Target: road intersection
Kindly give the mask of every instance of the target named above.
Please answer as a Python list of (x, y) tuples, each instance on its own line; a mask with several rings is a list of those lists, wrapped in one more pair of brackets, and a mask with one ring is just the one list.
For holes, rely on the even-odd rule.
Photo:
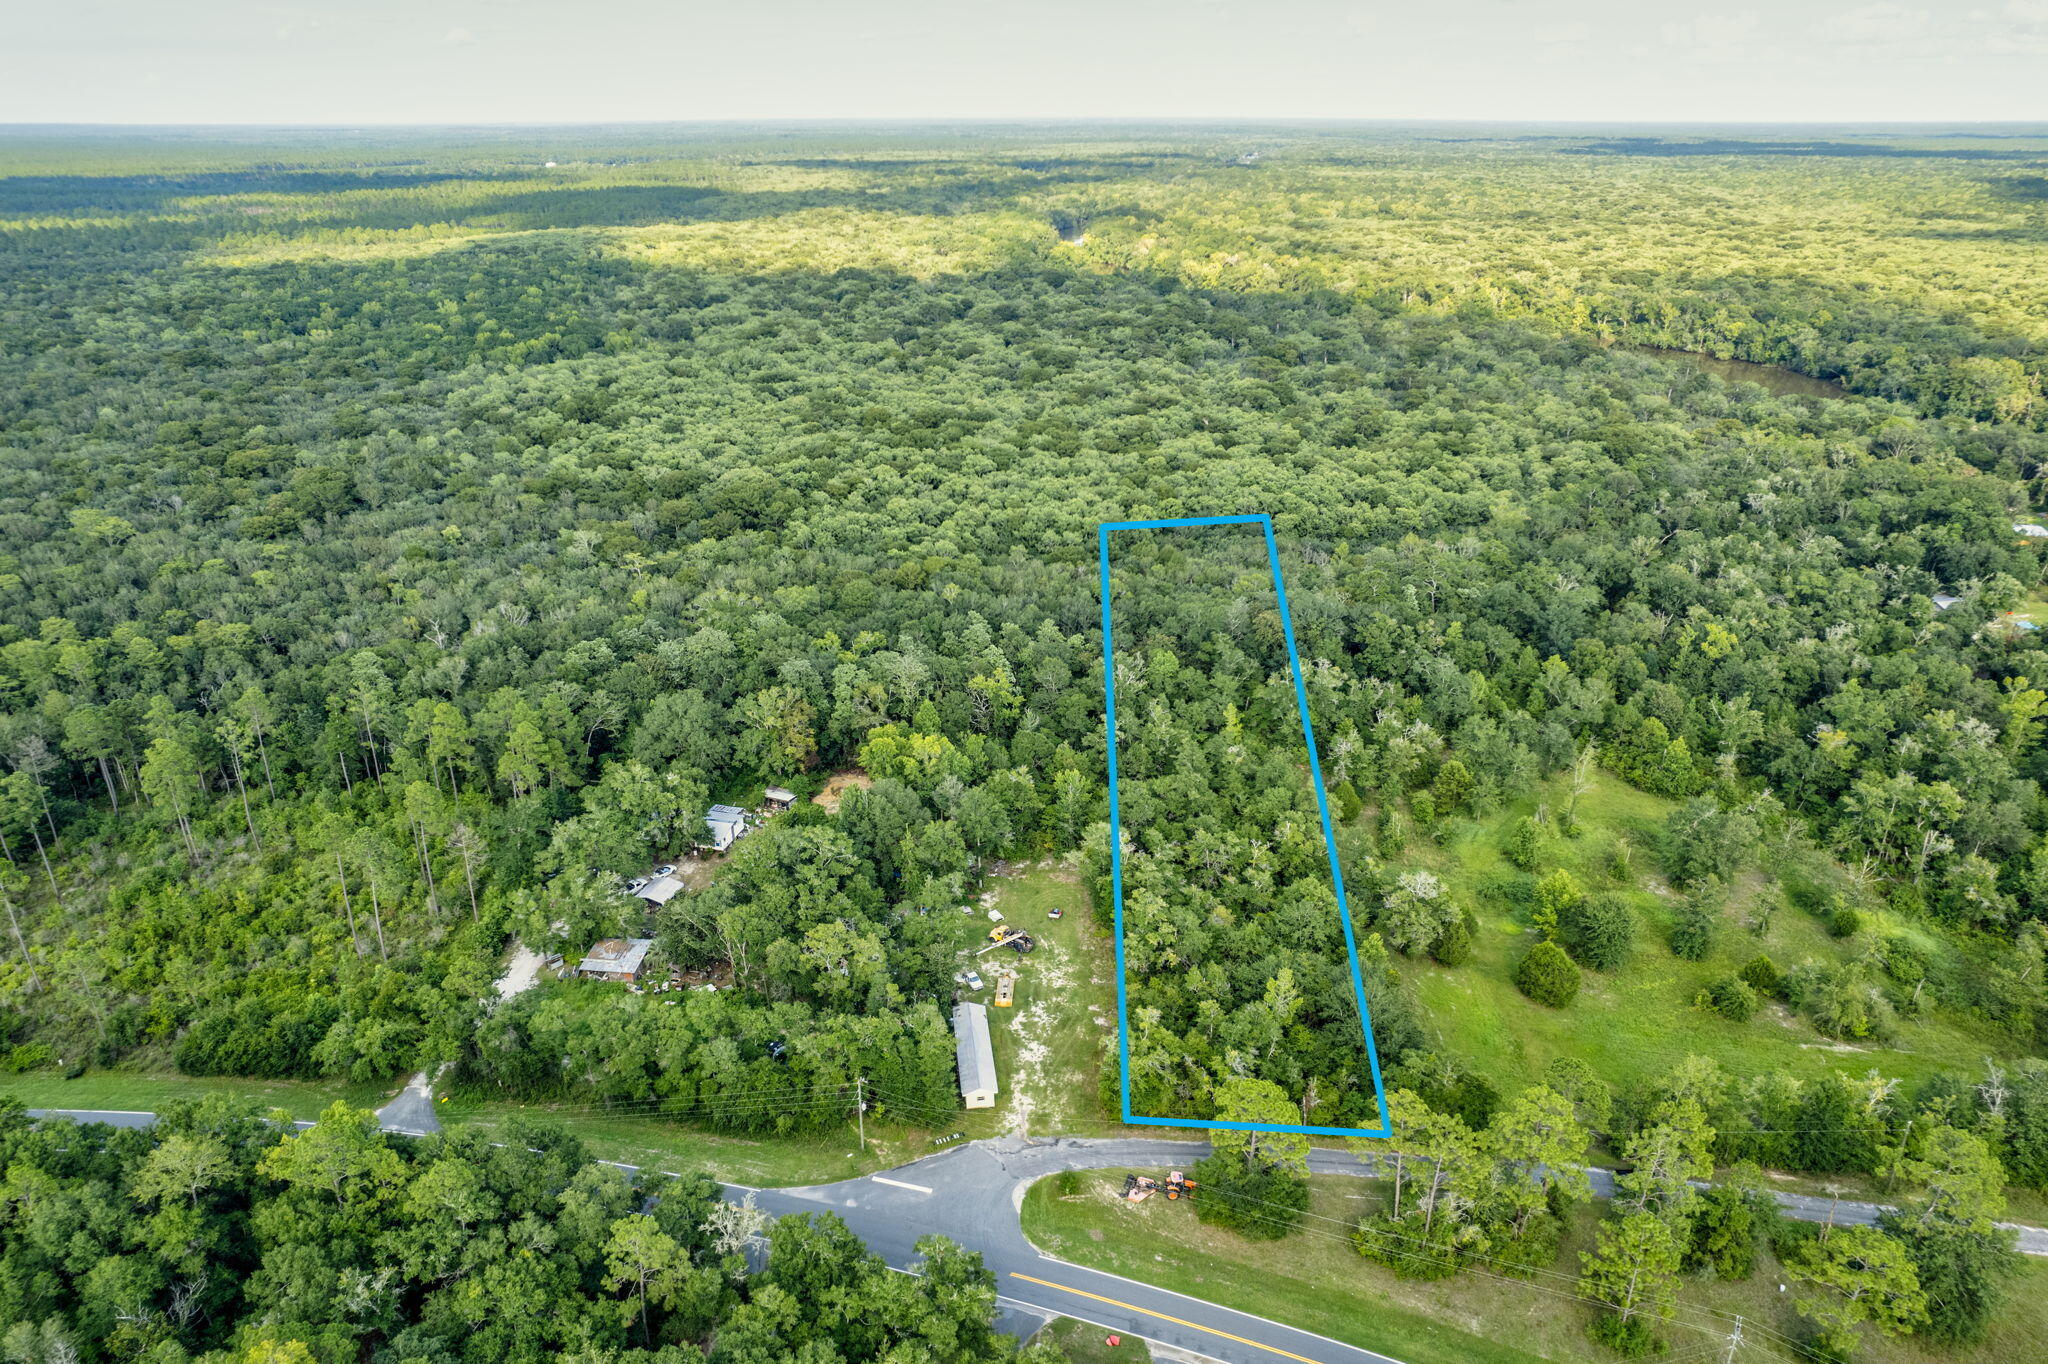
[[(1206, 1143), (1146, 1138), (1036, 1138), (1012, 1136), (967, 1143), (894, 1169), (830, 1184), (788, 1188), (725, 1187), (728, 1199), (752, 1199), (770, 1215), (833, 1212), (893, 1267), (915, 1273), (918, 1240), (937, 1233), (981, 1254), (997, 1281), (1004, 1330), (1027, 1337), (1048, 1317), (1070, 1316), (1180, 1352), (1233, 1364), (1402, 1364), (1399, 1360), (1261, 1317), (1046, 1255), (1024, 1236), (1019, 1218), (1024, 1194), (1035, 1181), (1067, 1170), (1189, 1168), (1209, 1153)], [(1777, 1192), (1774, 1196), (1787, 1215), (1801, 1220), (1868, 1225), (1885, 1209), (1880, 1205)], [(153, 1113), (80, 1110), (30, 1110), (30, 1115), (139, 1128), (155, 1121)], [(1375, 1172), (1349, 1151), (1313, 1148), (1309, 1164), (1315, 1173), (1365, 1177)], [(385, 1131), (420, 1136), (414, 1106), (384, 1111)], [(2021, 1252), (2048, 1257), (2048, 1229), (2016, 1225)], [(1613, 1195), (1613, 1171), (1589, 1169), (1595, 1194)]]

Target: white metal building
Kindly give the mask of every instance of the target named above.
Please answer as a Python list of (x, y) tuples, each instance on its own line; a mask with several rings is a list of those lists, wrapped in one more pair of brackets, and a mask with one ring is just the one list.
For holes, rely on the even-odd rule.
[(636, 892), (637, 897), (656, 907), (664, 904), (684, 889), (684, 884), (677, 876), (660, 876), (649, 881)]
[(999, 1089), (986, 1008), (981, 1003), (963, 1001), (954, 1007), (952, 1018), (956, 1041), (957, 1068), (964, 1107), (969, 1109), (993, 1107)]

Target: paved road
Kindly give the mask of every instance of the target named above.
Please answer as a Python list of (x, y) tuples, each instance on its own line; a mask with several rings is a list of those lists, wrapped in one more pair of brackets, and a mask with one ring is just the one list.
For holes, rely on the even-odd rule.
[(381, 1127), (387, 1131), (417, 1136), (432, 1134), (442, 1130), (436, 1114), (432, 1089), (433, 1077), (424, 1071), (413, 1077), (399, 1094), (376, 1112)]
[[(1146, 1140), (1118, 1141), (1005, 1139), (968, 1144), (887, 1173), (823, 1186), (757, 1190), (727, 1185), (727, 1196), (736, 1201), (749, 1195), (769, 1214), (833, 1212), (892, 1266), (909, 1270), (917, 1264), (916, 1241), (936, 1232), (980, 1253), (997, 1279), (1003, 1329), (1026, 1338), (1049, 1316), (1068, 1316), (1204, 1358), (1247, 1364), (1292, 1360), (1307, 1364), (1402, 1364), (1388, 1357), (1203, 1301), (1043, 1256), (1022, 1234), (1018, 1214), (1024, 1192), (1034, 1180), (1063, 1170), (1173, 1164), (1207, 1151), (1204, 1145)], [(153, 1112), (30, 1109), (30, 1116), (143, 1128), (155, 1121)]]
[(907, 1267), (916, 1261), (915, 1242), (937, 1232), (981, 1253), (1007, 1309), (1032, 1319), (1004, 1326), (1027, 1335), (1041, 1317), (1065, 1315), (1186, 1352), (1236, 1364), (1269, 1364), (1289, 1360), (1312, 1364), (1399, 1364), (1386, 1356), (1208, 1302), (1045, 1256), (1023, 1236), (1017, 1214), (1026, 1189), (1039, 1178), (1068, 1169), (1181, 1165), (1205, 1146), (1163, 1141), (1005, 1138), (972, 1143), (877, 1176), (806, 1188), (755, 1191), (756, 1204), (772, 1214), (832, 1211), (894, 1266)]
[[(1207, 1144), (1154, 1139), (1004, 1138), (970, 1143), (881, 1174), (822, 1186), (755, 1190), (728, 1185), (727, 1197), (737, 1200), (751, 1194), (769, 1214), (832, 1211), (896, 1268), (914, 1268), (916, 1240), (937, 1232), (981, 1254), (997, 1278), (1006, 1331), (1026, 1337), (1046, 1315), (1065, 1315), (1228, 1364), (1271, 1364), (1279, 1359), (1311, 1364), (1400, 1364), (1388, 1357), (1214, 1304), (1045, 1256), (1023, 1236), (1018, 1215), (1024, 1192), (1037, 1179), (1066, 1170), (1112, 1168), (1188, 1169), (1208, 1152)], [(1883, 1206), (1776, 1192), (1775, 1199), (1795, 1219), (1869, 1225)], [(62, 1117), (129, 1127), (147, 1126), (155, 1115), (144, 1112), (30, 1110), (34, 1117)], [(1363, 1176), (1374, 1172), (1347, 1151), (1315, 1148), (1310, 1165), (1318, 1173)], [(2048, 1257), (2048, 1229), (2016, 1225), (2021, 1252)], [(1613, 1171), (1590, 1170), (1595, 1193), (1612, 1196)]]

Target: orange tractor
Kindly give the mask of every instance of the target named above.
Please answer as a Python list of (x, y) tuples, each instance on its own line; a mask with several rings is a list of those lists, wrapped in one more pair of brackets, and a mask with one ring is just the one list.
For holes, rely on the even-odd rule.
[(1124, 1196), (1127, 1201), (1142, 1202), (1156, 1192), (1163, 1192), (1169, 1201), (1193, 1197), (1198, 1186), (1197, 1181), (1187, 1178), (1180, 1170), (1170, 1172), (1163, 1182), (1148, 1176), (1130, 1174), (1126, 1176)]

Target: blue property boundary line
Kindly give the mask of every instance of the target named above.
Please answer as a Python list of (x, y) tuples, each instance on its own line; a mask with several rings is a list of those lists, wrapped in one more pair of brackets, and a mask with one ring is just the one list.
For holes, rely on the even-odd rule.
[[(1106, 735), (1122, 1115), (1126, 1124), (1199, 1129), (1390, 1138), (1391, 1124), (1336, 843), (1327, 795), (1324, 789), (1297, 647), (1270, 514), (1263, 513), (1174, 519), (1109, 522), (1098, 527), (1106, 718)], [(1123, 894), (1109, 548), (1112, 531), (1192, 528), (1225, 525), (1259, 525), (1263, 530), (1309, 763), (1380, 1119), (1378, 1129), (1186, 1119), (1135, 1115), (1132, 1109)]]

